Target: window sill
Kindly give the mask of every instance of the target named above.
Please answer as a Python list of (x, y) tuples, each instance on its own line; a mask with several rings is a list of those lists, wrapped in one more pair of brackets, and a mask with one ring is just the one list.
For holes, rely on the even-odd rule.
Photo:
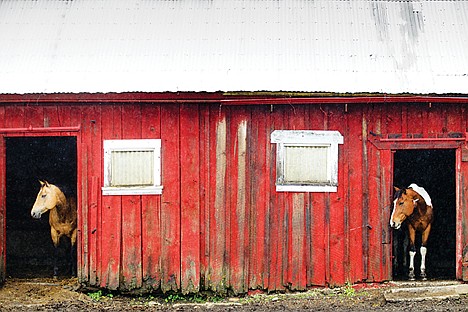
[(163, 186), (153, 186), (149, 187), (119, 187), (121, 188), (115, 187), (102, 187), (102, 194), (105, 195), (158, 195), (162, 194)]
[(279, 192), (337, 192), (337, 186), (327, 186), (307, 185), (276, 185), (276, 191)]

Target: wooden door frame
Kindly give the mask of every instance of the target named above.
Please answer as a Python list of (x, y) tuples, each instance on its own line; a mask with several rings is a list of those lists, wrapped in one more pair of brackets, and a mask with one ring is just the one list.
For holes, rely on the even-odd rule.
[[(468, 177), (468, 172), (463, 173), (468, 170), (468, 134), (466, 133), (460, 136), (454, 137), (444, 137), (438, 136), (430, 138), (419, 137), (405, 137), (402, 135), (397, 135), (393, 138), (386, 136), (371, 137), (369, 140), (377, 149), (384, 151), (390, 151), (392, 154), (392, 159), (387, 168), (382, 167), (382, 170), (390, 170), (392, 174), (391, 181), (393, 184), (393, 176), (394, 164), (393, 166), (394, 152), (400, 150), (421, 149), (419, 150), (450, 149), (455, 150), (455, 159), (456, 211), (456, 228), (455, 232), (456, 238), (456, 279), (468, 281), (468, 220), (464, 220), (468, 215), (468, 190), (463, 185), (463, 181), (464, 174)], [(389, 188), (390, 192), (387, 197), (392, 199), (392, 188)], [(387, 264), (390, 266), (389, 272), (392, 272), (392, 263)], [(466, 166), (465, 170), (461, 169)]]
[(81, 204), (82, 191), (80, 185), (82, 185), (82, 178), (80, 174), (81, 170), (81, 153), (80, 149), (81, 143), (81, 126), (74, 127), (60, 127), (38, 128), (28, 127), (30, 128), (0, 128), (0, 283), (4, 282), (6, 278), (6, 203), (6, 143), (5, 145), (6, 138), (37, 137), (76, 137), (77, 167), (77, 184), (76, 188), (77, 194), (78, 233), (77, 242), (77, 262), (78, 276), (80, 276), (81, 262), (80, 252), (82, 244), (82, 229)]

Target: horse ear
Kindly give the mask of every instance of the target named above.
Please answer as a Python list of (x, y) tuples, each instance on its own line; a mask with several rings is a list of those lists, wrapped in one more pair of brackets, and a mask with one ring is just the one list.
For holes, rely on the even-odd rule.
[(405, 188), (401, 189), (395, 186), (394, 185), (394, 189), (396, 192), (401, 191), (404, 193), (402, 194), (406, 194), (406, 189)]

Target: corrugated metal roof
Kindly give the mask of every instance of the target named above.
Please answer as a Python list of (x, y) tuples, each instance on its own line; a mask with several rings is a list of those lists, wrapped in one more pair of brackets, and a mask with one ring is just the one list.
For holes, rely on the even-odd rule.
[(104, 0), (0, 0), (0, 93), (112, 92), (213, 91), (293, 91), (316, 92), (369, 92), (426, 94), (431, 93), (468, 93), (468, 1), (464, 1), (302, 0)]

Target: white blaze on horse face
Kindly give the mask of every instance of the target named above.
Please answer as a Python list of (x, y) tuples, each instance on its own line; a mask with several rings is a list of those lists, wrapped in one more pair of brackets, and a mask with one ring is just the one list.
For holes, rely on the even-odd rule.
[(393, 229), (393, 223), (394, 225), (393, 221), (394, 211), (395, 211), (396, 199), (393, 201), (393, 206), (392, 213), (390, 217), (390, 225)]
[(41, 215), (56, 206), (56, 201), (51, 194), (50, 187), (46, 184), (44, 184), (41, 188), (38, 194), (35, 202), (33, 206), (31, 211), (31, 215), (32, 217), (37, 219), (41, 218)]
[(390, 219), (390, 225), (392, 228), (399, 229), (401, 225), (401, 223), (397, 223), (393, 221), (396, 209), (397, 202), (398, 198), (393, 201), (393, 210)]

